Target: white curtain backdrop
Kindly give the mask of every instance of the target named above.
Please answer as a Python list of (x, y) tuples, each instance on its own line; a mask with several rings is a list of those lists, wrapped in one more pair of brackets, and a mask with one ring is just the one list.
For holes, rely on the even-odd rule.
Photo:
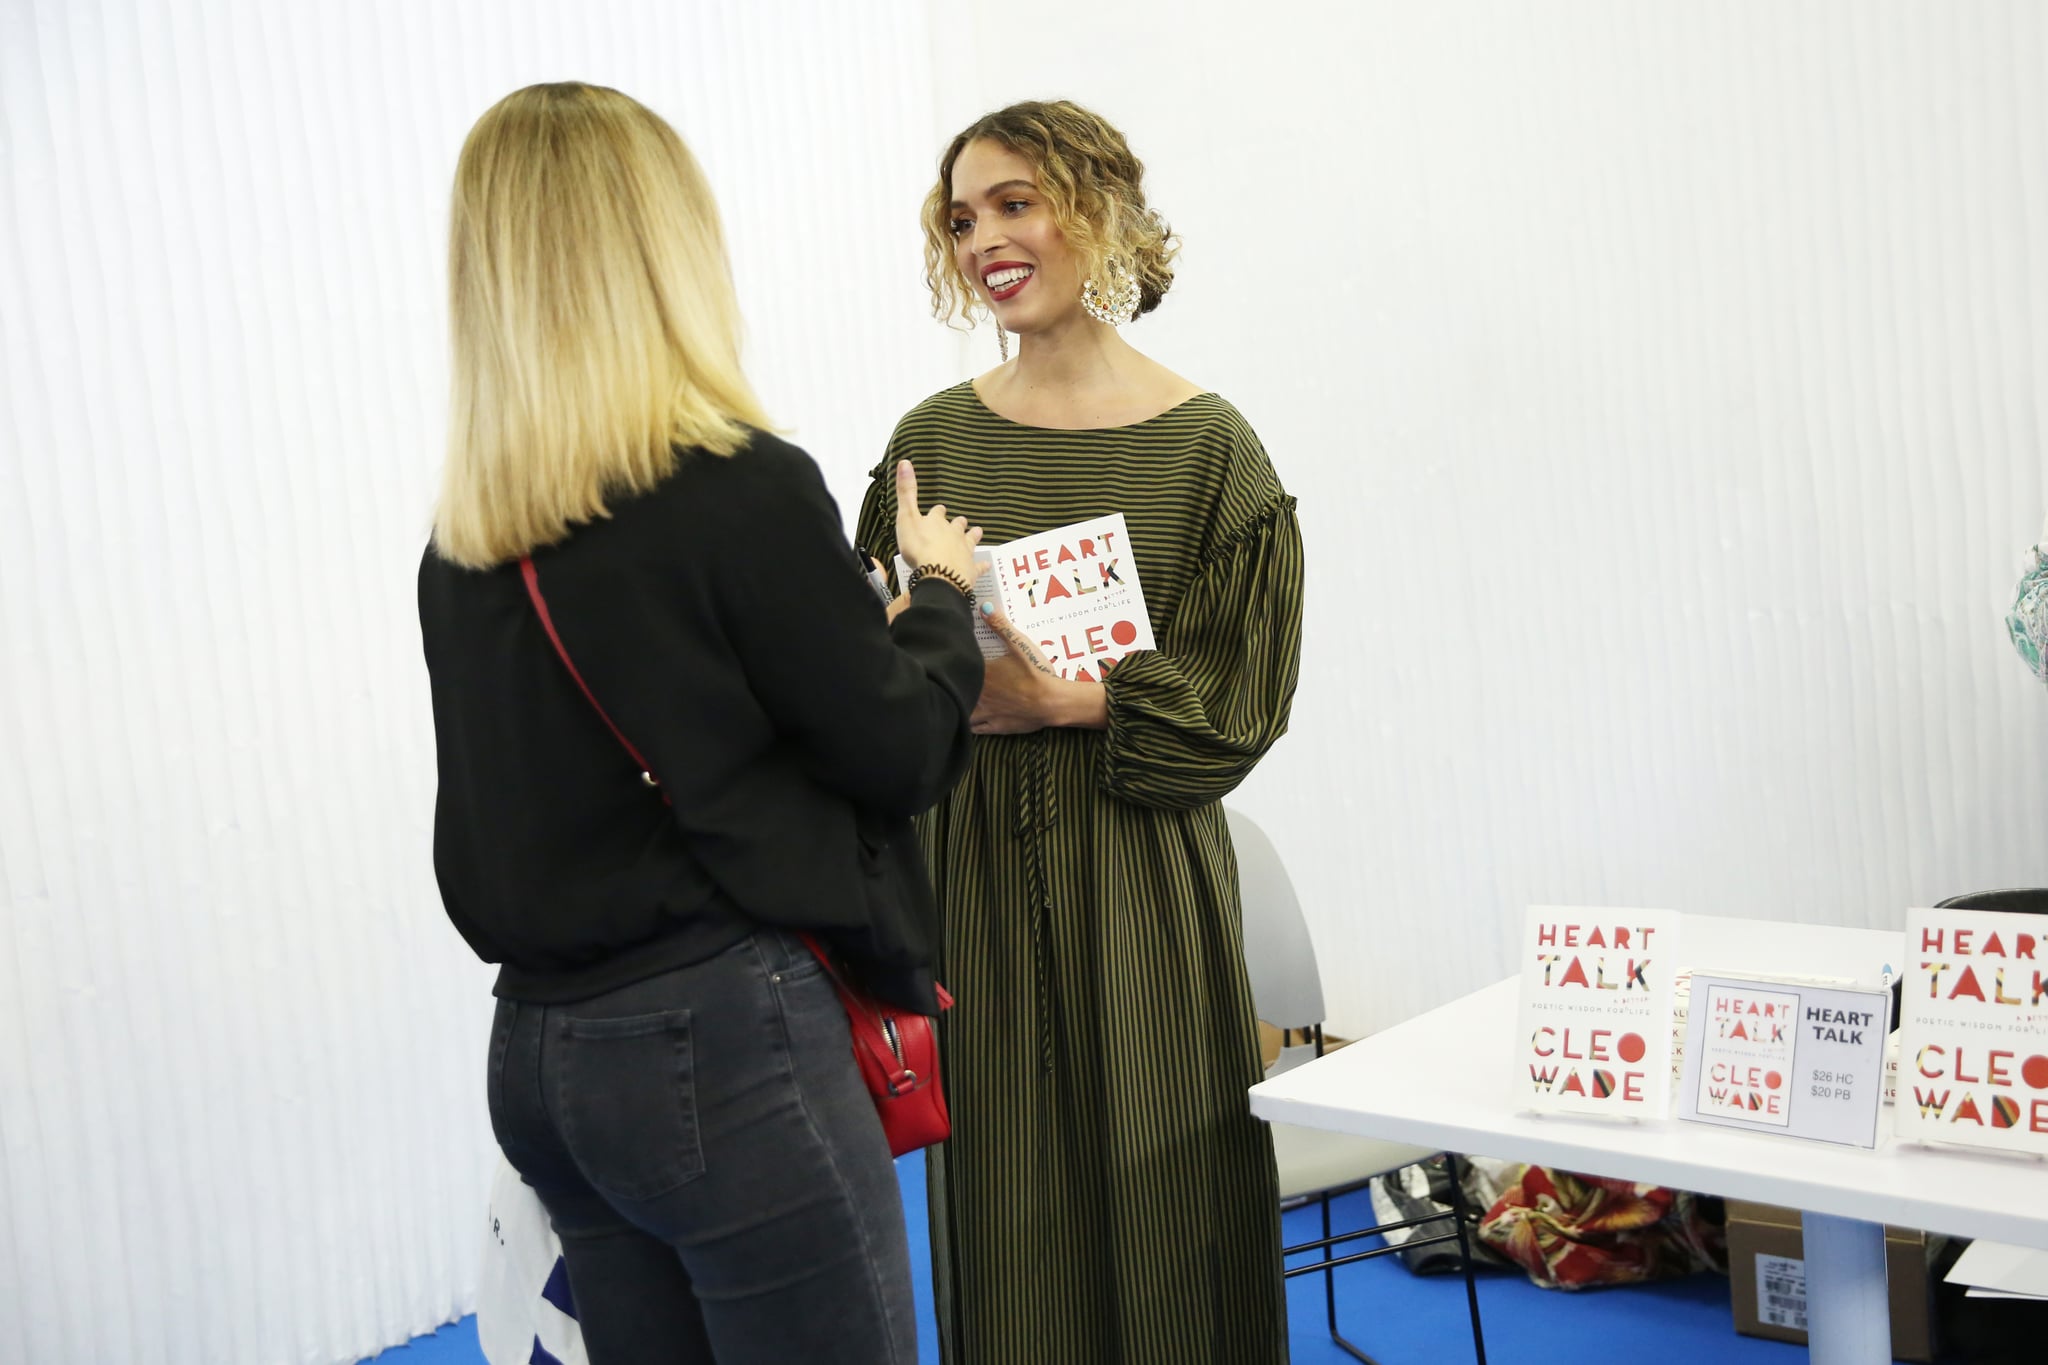
[(1047, 1), (1024, 23), (992, 4), (951, 11), (958, 43), (991, 59), (941, 70), (941, 117), (953, 126), (1008, 100), (1066, 94), (1119, 121), (1148, 167), (1153, 200), (1186, 238), (1180, 281), (1134, 341), (1246, 411), (1300, 502), (1310, 564), (1304, 675), (1292, 732), (1235, 799), (1268, 827), (1301, 888), (1321, 954), (1333, 1026), (1348, 1035), (1385, 1026), (1506, 974), (1523, 905), (1550, 900), (1901, 928), (1905, 906), (1992, 885), (2048, 883), (2048, 697), (2012, 653), (2001, 619), (2048, 500), (2048, 10), (2034, 0), (1714, 0), (1337, 0), (1261, 6), (1207, 0)]
[(488, 978), (442, 919), (428, 861), (433, 759), (411, 590), (440, 450), (445, 192), (463, 131), (493, 99), (528, 81), (577, 77), (620, 86), (674, 120), (720, 190), (763, 396), (851, 501), (896, 414), (993, 357), (924, 317), (914, 214), (942, 136), (1009, 98), (1068, 94), (1123, 124), (1188, 247), (1173, 296), (1133, 339), (1247, 411), (1301, 502), (1311, 561), (1307, 663), (1294, 731), (1238, 798), (1272, 833), (1310, 905), (1339, 1030), (1379, 1028), (1507, 971), (1507, 924), (1529, 900), (1568, 900), (1888, 926), (1906, 904), (1981, 885), (2048, 880), (2048, 699), (2010, 654), (1999, 615), (2048, 502), (2043, 440), (2048, 378), (2048, 9), (2029, 1), (1364, 0), (1263, 7), (1204, 0), (1043, 1), (1031, 9), (894, 0), (311, 3), (0, 0), (0, 1203), (0, 1358), (41, 1362), (346, 1362), (465, 1309), (490, 1165), (481, 1084)]
[(412, 594), (442, 437), (446, 193), (463, 133), (493, 100), (524, 83), (574, 77), (620, 86), (668, 116), (694, 146), (721, 195), (763, 398), (852, 497), (901, 409), (955, 375), (957, 344), (920, 313), (915, 213), (936, 148), (924, 13), (888, 0), (744, 3), (185, 4), (0, 0), (0, 886), (0, 1359), (54, 1364), (347, 1361), (457, 1316), (473, 1291), (490, 1155), (482, 1086), (489, 978), (444, 921), (430, 871), (433, 750)]

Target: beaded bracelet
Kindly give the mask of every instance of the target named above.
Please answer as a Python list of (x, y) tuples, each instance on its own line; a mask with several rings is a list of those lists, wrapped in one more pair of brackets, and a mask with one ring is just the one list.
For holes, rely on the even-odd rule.
[(922, 581), (928, 578), (943, 582), (956, 589), (966, 598), (970, 608), (976, 606), (976, 597), (971, 585), (958, 573), (940, 565), (926, 564), (912, 570), (906, 591), (913, 590)]

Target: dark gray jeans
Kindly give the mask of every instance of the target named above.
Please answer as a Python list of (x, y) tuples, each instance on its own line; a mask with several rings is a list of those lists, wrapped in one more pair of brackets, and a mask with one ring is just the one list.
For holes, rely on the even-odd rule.
[(900, 1189), (874, 1107), (856, 1070), (844, 1010), (814, 957), (794, 938), (766, 930), (714, 958), (582, 1002), (550, 1006), (500, 1000), (491, 1037), (488, 1094), (493, 1129), (509, 1161), (538, 1193), (561, 1240), (572, 1293), (592, 1365), (793, 1365), (915, 1365), (917, 1341)]

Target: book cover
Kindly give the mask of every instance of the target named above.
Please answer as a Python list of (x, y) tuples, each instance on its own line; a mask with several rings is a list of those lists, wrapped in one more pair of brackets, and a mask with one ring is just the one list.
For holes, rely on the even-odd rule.
[[(1130, 652), (1157, 648), (1123, 514), (1115, 512), (978, 550), (976, 593), (994, 600), (1015, 627), (1036, 643), (1048, 663), (1062, 679), (1098, 682)], [(1000, 657), (1006, 646), (979, 618), (975, 630), (985, 658)], [(895, 559), (899, 585), (908, 581), (909, 567), (900, 555)]]
[(1775, 1128), (1790, 1124), (1790, 1086), (1801, 1001), (1798, 993), (1769, 990), (1746, 982), (1706, 980), (1702, 994), (1695, 1085), (1687, 1097), (1693, 1110), (1712, 1114), (1732, 1115)]
[(1097, 682), (1130, 652), (1156, 648), (1124, 516), (1118, 512), (1014, 540), (995, 550), (995, 569), (1005, 613), (1019, 630), (1035, 641), (1054, 670), (1063, 678)]
[(1971, 910), (1918, 908), (1908, 911), (1902, 995), (1895, 1133), (1902, 1138), (1998, 1148), (2048, 1156), (2048, 920), (2038, 916)]
[(1666, 1114), (1672, 1079), (1672, 985), (1678, 948), (1679, 915), (1665, 910), (1531, 906), (1525, 917), (1513, 1083), (1519, 1109), (1658, 1119)]

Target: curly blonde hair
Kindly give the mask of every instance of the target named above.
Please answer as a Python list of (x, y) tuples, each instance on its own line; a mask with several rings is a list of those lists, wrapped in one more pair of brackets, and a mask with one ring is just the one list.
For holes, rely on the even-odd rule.
[(1020, 102), (986, 115), (954, 137), (940, 160), (937, 181), (924, 203), (925, 281), (932, 295), (934, 316), (950, 324), (956, 317), (972, 322), (979, 299), (970, 280), (960, 271), (951, 227), (952, 173), (957, 160), (969, 143), (986, 138), (1030, 162), (1056, 224), (1081, 264), (1084, 278), (1103, 279), (1112, 258), (1131, 271), (1140, 287), (1139, 317), (1155, 309), (1171, 285), (1180, 244), (1163, 219), (1147, 205), (1142, 182), (1144, 169), (1121, 132), (1100, 116), (1067, 100)]

